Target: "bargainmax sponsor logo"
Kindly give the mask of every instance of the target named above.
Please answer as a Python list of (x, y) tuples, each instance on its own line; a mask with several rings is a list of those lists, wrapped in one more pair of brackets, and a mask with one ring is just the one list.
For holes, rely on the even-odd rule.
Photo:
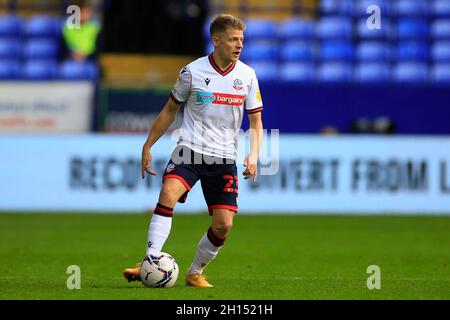
[(221, 93), (199, 92), (197, 92), (197, 102), (208, 104), (209, 103), (218, 104), (222, 105), (235, 106), (239, 107), (242, 106), (245, 100), (245, 96), (243, 95), (237, 95)]

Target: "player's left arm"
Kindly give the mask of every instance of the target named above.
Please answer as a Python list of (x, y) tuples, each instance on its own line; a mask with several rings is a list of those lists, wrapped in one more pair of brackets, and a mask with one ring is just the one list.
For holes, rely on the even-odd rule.
[(260, 145), (261, 145), (263, 138), (263, 126), (261, 112), (256, 112), (254, 113), (249, 113), (248, 115), (249, 121), (250, 151), (245, 160), (244, 165), (246, 168), (243, 173), (245, 179), (252, 177), (254, 182), (258, 174), (258, 170), (257, 166), (258, 162)]

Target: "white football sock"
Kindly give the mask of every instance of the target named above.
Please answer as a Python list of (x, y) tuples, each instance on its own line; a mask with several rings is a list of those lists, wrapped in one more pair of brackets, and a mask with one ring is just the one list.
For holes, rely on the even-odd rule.
[(153, 214), (149, 227), (147, 245), (146, 255), (156, 254), (162, 251), (162, 248), (168, 237), (170, 233), (172, 222), (172, 217), (161, 216), (157, 214)]
[(198, 244), (196, 253), (193, 261), (187, 273), (188, 275), (193, 274), (202, 274), (205, 268), (217, 255), (225, 239), (219, 239), (221, 240), (218, 246), (212, 243), (208, 236), (208, 233), (211, 238), (212, 231), (208, 230), (201, 239)]

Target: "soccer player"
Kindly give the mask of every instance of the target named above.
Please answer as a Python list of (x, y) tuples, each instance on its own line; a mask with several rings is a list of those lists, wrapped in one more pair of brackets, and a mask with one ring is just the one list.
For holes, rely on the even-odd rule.
[[(142, 151), (142, 178), (146, 173), (156, 175), (151, 166), (151, 148), (174, 121), (180, 105), (184, 103), (184, 115), (178, 143), (165, 170), (159, 199), (150, 222), (146, 255), (154, 255), (161, 251), (171, 229), (173, 210), (177, 202), (184, 202), (190, 190), (199, 179), (212, 221), (211, 225), (199, 241), (194, 259), (186, 275), (185, 281), (187, 285), (198, 287), (212, 287), (203, 273), (206, 266), (215, 258), (230, 232), (234, 217), (238, 210), (237, 202), (238, 192), (238, 177), (236, 164), (238, 139), (244, 111), (248, 114), (250, 129), (250, 151), (244, 161), (244, 179), (252, 178), (254, 182), (257, 176), (257, 163), (263, 128), (261, 116), (262, 102), (255, 71), (239, 60), (243, 47), (245, 25), (238, 17), (222, 14), (215, 17), (210, 26), (210, 33), (214, 48), (213, 53), (192, 62), (181, 70), (177, 81), (172, 90), (168, 101), (153, 123)], [(140, 262), (133, 268), (124, 269), (123, 274), (128, 281), (140, 280)]]

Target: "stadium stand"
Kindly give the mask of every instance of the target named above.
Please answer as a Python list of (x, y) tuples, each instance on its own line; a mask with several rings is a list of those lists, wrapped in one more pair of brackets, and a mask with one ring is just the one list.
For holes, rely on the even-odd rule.
[(26, 61), (23, 66), (22, 73), (22, 78), (29, 80), (52, 80), (56, 78), (57, 72), (57, 61), (39, 60), (32, 60), (30, 61)]
[[(209, 40), (209, 23), (214, 13), (227, 12), (243, 17), (247, 24), (246, 37), (242, 60), (252, 65), (261, 76), (261, 81), (278, 79), (282, 81), (293, 82), (317, 81), (370, 82), (376, 81), (409, 82), (425, 81), (442, 82), (445, 78), (450, 52), (450, 1), (442, 0), (251, 0), (244, 1), (231, 0), (210, 1), (210, 17), (205, 21), (204, 33), (205, 49), (208, 54), (214, 49)], [(47, 72), (44, 78), (60, 79), (76, 79), (83, 75), (88, 79), (100, 74), (99, 70), (92, 73), (91, 68), (82, 63), (69, 63), (60, 57), (62, 50), (60, 40), (64, 5), (68, 1), (48, 0), (26, 0), (0, 1), (0, 61), (11, 61), (10, 66), (2, 66), (1, 79), (35, 76), (30, 70), (44, 70), (43, 61), (57, 63), (56, 73)], [(381, 9), (381, 29), (368, 28), (367, 19), (373, 12), (367, 9), (374, 5)], [(158, 79), (164, 78), (157, 64), (154, 71)], [(100, 61), (120, 61), (122, 57), (109, 57)], [(136, 73), (141, 82), (145, 75)], [(103, 73), (111, 76), (116, 71)], [(17, 73), (17, 63), (22, 71)]]
[(35, 59), (43, 59), (54, 60), (58, 58), (59, 51), (58, 42), (50, 39), (36, 39), (32, 38), (23, 44), (23, 55), (24, 59), (28, 60)]
[(430, 9), (429, 13), (435, 17), (450, 17), (450, 2), (446, 0), (436, 0), (431, 3)]
[(21, 63), (17, 60), (12, 59), (14, 60), (1, 59), (0, 57), (0, 80), (7, 80), (16, 79), (20, 77)]
[(55, 39), (59, 37), (61, 28), (63, 21), (61, 18), (44, 15), (40, 15), (34, 16), (28, 19), (23, 21), (23, 27), (24, 36), (31, 38), (51, 38)]
[(21, 19), (18, 17), (14, 15), (10, 14), (6, 14), (4, 15), (0, 15), (0, 37), (4, 38), (15, 37), (19, 37), (21, 33)]
[(41, 1), (35, 0), (1, 1), (0, 6), (0, 79), (5, 80), (59, 80), (63, 79), (96, 80), (99, 74), (99, 68), (94, 61), (86, 64), (61, 60), (61, 36), (62, 28), (65, 22), (64, 18), (66, 5), (65, 1), (53, 0)]
[(391, 49), (388, 44), (384, 42), (372, 41), (360, 41), (356, 49), (356, 58), (360, 61), (366, 62), (379, 61), (379, 62), (384, 61), (388, 62), (391, 57)]
[(428, 79), (428, 68), (426, 63), (406, 62), (399, 62), (394, 66), (393, 75), (394, 81), (399, 82), (422, 83), (426, 82)]
[(450, 41), (440, 41), (434, 43), (431, 49), (431, 54), (433, 61), (438, 62), (450, 62)]
[(262, 39), (273, 40), (277, 39), (278, 35), (278, 26), (277, 22), (269, 20), (259, 19), (250, 19), (247, 23), (246, 35), (249, 39), (254, 40)]
[[(211, 16), (215, 13), (214, 3), (222, 3), (218, 12), (226, 11), (227, 3), (245, 19), (247, 28), (242, 60), (253, 66), (258, 74), (263, 73), (262, 79), (278, 79), (289, 82), (319, 81), (330, 82), (389, 82), (414, 83), (427, 81), (434, 82), (445, 82), (450, 58), (450, 1), (444, 0), (331, 0), (311, 1), (307, 4), (303, 1), (283, 1), (282, 9), (291, 12), (283, 18), (276, 16), (270, 19), (263, 13), (264, 9), (274, 11), (273, 1), (255, 0), (240, 3), (236, 1), (213, 1)], [(368, 28), (367, 18), (373, 13), (374, 5), (380, 8), (381, 20), (380, 28)], [(209, 42), (208, 30), (205, 28), (206, 49), (209, 54), (213, 49)], [(268, 76), (268, 70), (279, 73)], [(270, 68), (264, 62), (270, 61)], [(210, 18), (205, 26), (209, 26)], [(438, 71), (441, 66), (444, 71)]]
[(20, 56), (21, 44), (19, 40), (17, 39), (11, 38), (7, 38), (5, 39), (0, 39), (0, 58), (17, 58)]
[(385, 63), (371, 62), (366, 63), (361, 63), (356, 65), (354, 75), (355, 81), (364, 83), (373, 82), (379, 82), (388, 81), (390, 77), (390, 71), (389, 64)]
[(279, 37), (283, 40), (311, 39), (314, 34), (314, 23), (309, 20), (305, 20), (298, 18), (289, 18), (284, 21), (280, 22), (278, 30), (279, 32)]
[(279, 64), (270, 60), (268, 61), (252, 61), (248, 62), (258, 71), (258, 79), (260, 79), (260, 81), (278, 81), (279, 79)]
[(59, 66), (58, 74), (60, 79), (67, 80), (80, 80), (84, 79), (91, 80), (96, 80), (98, 76), (98, 69), (95, 63), (91, 61), (80, 62), (69, 60), (62, 62)]
[(308, 63), (294, 62), (289, 62), (282, 64), (279, 71), (281, 80), (285, 82), (307, 82), (314, 81), (315, 75), (315, 70), (312, 64)]
[(431, 78), (433, 82), (438, 83), (443, 83), (450, 84), (450, 63), (441, 63), (443, 64), (438, 63), (433, 66), (431, 74)]
[(318, 80), (328, 83), (341, 82), (347, 82), (351, 81), (352, 77), (352, 69), (349, 63), (341, 62), (327, 62), (321, 64), (318, 68), (317, 74)]
[(293, 40), (291, 41), (286, 41), (281, 48), (280, 55), (282, 60), (286, 62), (300, 62), (298, 61), (307, 62), (313, 62), (315, 54), (313, 44), (309, 42), (305, 41), (297, 40)]
[(422, 16), (428, 14), (429, 7), (428, 6), (428, 1), (426, 0), (413, 0), (415, 1), (407, 0), (397, 0), (397, 2), (394, 2), (395, 8), (395, 14), (398, 16)]

